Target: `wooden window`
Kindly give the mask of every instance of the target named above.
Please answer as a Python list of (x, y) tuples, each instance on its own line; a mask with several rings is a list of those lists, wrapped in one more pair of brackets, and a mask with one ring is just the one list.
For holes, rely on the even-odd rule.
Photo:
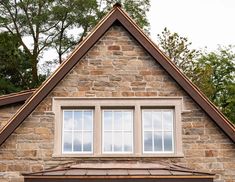
[(84, 98), (69, 98), (57, 97), (53, 99), (53, 110), (55, 114), (55, 130), (54, 157), (183, 157), (182, 146), (181, 112), (191, 112), (189, 111), (183, 111), (182, 98), (178, 97), (168, 98)]
[(103, 153), (132, 153), (133, 151), (133, 110), (119, 109), (106, 109), (102, 111), (102, 141), (102, 149)]
[(93, 149), (93, 110), (88, 110), (80, 109), (78, 110), (63, 110), (63, 124), (62, 141), (63, 139), (62, 146), (62, 153), (92, 153)]
[(143, 144), (143, 153), (173, 153), (174, 151), (173, 142), (174, 144), (173, 125), (173, 116), (174, 110), (172, 109), (142, 109), (142, 116)]

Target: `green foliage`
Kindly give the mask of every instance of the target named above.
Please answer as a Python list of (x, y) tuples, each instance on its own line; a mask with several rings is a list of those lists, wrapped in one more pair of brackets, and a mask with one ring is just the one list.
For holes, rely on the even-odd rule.
[[(69, 0), (57, 0), (52, 8), (52, 16), (53, 21), (58, 22), (55, 27), (55, 31), (59, 33), (58, 34), (53, 41), (52, 45), (56, 50), (59, 56), (59, 62), (62, 63), (62, 56), (74, 47), (77, 43), (81, 41), (84, 36), (86, 36), (87, 32), (98, 23), (98, 22), (112, 7), (118, 0), (77, 0), (73, 1)], [(148, 0), (142, 0), (134, 1), (130, 0), (126, 0), (121, 2), (125, 10), (130, 13), (130, 16), (143, 28), (148, 29), (149, 24), (146, 18), (146, 13), (149, 9), (150, 4)], [(69, 31), (75, 29), (80, 33), (74, 34), (69, 34)]]
[(221, 111), (232, 121), (235, 123), (235, 54), (232, 50), (232, 47), (219, 47), (217, 51), (206, 53), (202, 53), (199, 59), (196, 61), (194, 71), (193, 70), (194, 75), (192, 80), (204, 93), (212, 102), (216, 104)]
[[(16, 1), (10, 0), (0, 0), (0, 32), (7, 32), (17, 39), (17, 52), (19, 54), (15, 62), (6, 62), (2, 58), (2, 64), (7, 68), (11, 66), (15, 69), (15, 65), (21, 65), (23, 69), (18, 70), (19, 75), (14, 76), (14, 72), (7, 71), (2, 78), (8, 78), (4, 81), (2, 81), (2, 86), (5, 85), (6, 93), (27, 88), (36, 87), (41, 84), (47, 74), (41, 75), (38, 72), (38, 63), (45, 50), (50, 49), (54, 49), (57, 51), (60, 64), (62, 61), (62, 56), (70, 51), (87, 33), (107, 12), (118, 0), (20, 0)], [(149, 25), (146, 17), (146, 13), (149, 9), (150, 4), (148, 0), (126, 0), (122, 2), (123, 6), (137, 22), (141, 27), (145, 28)], [(54, 64), (54, 60), (46, 60), (46, 65), (50, 65)], [(22, 78), (18, 85), (14, 77), (19, 78), (20, 74)], [(19, 52), (18, 46), (21, 46), (24, 51)], [(31, 40), (30, 44), (26, 42), (24, 38)], [(23, 88), (21, 82), (26, 82), (25, 86)], [(14, 85), (8, 84), (9, 79), (12, 84)], [(26, 59), (27, 61), (27, 65), (25, 68)], [(45, 69), (48, 73), (48, 69)], [(75, 31), (79, 33), (74, 33)]]
[[(40, 57), (46, 49), (53, 48), (57, 51), (60, 64), (62, 61), (62, 56), (72, 49), (104, 15), (118, 0), (42, 0), (21, 0), (17, 1), (9, 0), (2, 0), (0, 3), (0, 30), (8, 31), (12, 34), (16, 35), (20, 43), (24, 48), (30, 59), (32, 67), (33, 81), (36, 86), (40, 84), (38, 76), (38, 64)], [(124, 7), (142, 28), (147, 28), (149, 24), (146, 18), (146, 13), (149, 9), (150, 4), (148, 0), (124, 0), (122, 3)], [(33, 44), (29, 45), (22, 39), (25, 37), (31, 38)], [(76, 30), (77, 33), (71, 32), (71, 30)]]
[(104, 14), (109, 10), (110, 10), (115, 3), (119, 2), (132, 19), (134, 19), (138, 25), (148, 33), (149, 29), (149, 23), (146, 17), (147, 17), (146, 12), (148, 12), (150, 7), (150, 0), (99, 0), (97, 1), (101, 3), (99, 4), (104, 4), (105, 6), (105, 7), (102, 12), (102, 14)]
[(172, 62), (176, 64), (178, 68), (182, 71), (189, 77), (191, 77), (193, 66), (193, 61), (198, 57), (199, 53), (200, 52), (194, 49), (190, 49), (191, 44), (186, 37), (180, 37), (178, 33), (174, 33), (170, 32), (167, 28), (164, 28), (163, 32), (160, 34), (158, 34), (158, 39), (159, 45), (162, 50), (172, 61)]
[(179, 69), (183, 72), (192, 80), (194, 84), (198, 86), (203, 93), (235, 124), (235, 54), (232, 50), (234, 48), (230, 46), (225, 48), (220, 47), (215, 51), (207, 53), (208, 52), (203, 53), (194, 49), (190, 49), (191, 42), (189, 42), (187, 38), (179, 36), (177, 33), (171, 33), (166, 27), (160, 36), (158, 35), (159, 44), (164, 53), (177, 65)]
[(6, 94), (11, 92), (15, 92), (20, 90), (25, 89), (31, 88), (32, 79), (31, 72), (31, 65), (26, 54), (21, 50), (19, 48), (20, 45), (16, 36), (11, 35), (5, 32), (6, 33), (0, 33), (0, 94)]
[[(55, 26), (54, 31), (57, 34), (54, 39), (51, 45), (54, 49), (55, 48), (58, 54), (60, 64), (62, 61), (62, 56), (69, 51), (87, 34), (88, 30), (92, 28), (100, 19), (100, 14), (96, 0), (73, 0), (75, 1), (67, 0), (59, 0), (55, 1), (51, 11), (52, 17), (52, 21), (56, 22)], [(71, 30), (79, 32), (80, 33), (69, 33)]]

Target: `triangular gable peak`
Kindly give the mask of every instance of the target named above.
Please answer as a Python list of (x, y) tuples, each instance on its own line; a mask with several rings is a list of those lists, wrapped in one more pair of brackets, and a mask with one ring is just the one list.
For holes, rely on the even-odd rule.
[(192, 98), (215, 122), (229, 137), (235, 143), (235, 128), (213, 104), (191, 83), (186, 76), (182, 74), (178, 68), (162, 53), (159, 49), (143, 32), (133, 21), (121, 8), (120, 6), (116, 5), (97, 25), (93, 30), (75, 49), (68, 59), (62, 63), (58, 69), (41, 85), (29, 99), (10, 120), (6, 126), (1, 130), (0, 135), (0, 146), (26, 118), (40, 103), (65, 76), (78, 62), (88, 51), (104, 34), (113, 24), (118, 23), (122, 25), (138, 42), (169, 74)]

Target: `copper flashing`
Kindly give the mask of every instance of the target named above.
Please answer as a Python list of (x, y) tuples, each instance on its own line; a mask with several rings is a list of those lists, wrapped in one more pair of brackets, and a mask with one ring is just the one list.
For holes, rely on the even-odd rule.
[(29, 90), (25, 90), (20, 92), (14, 93), (9, 94), (0, 96), (0, 107), (3, 106), (12, 104), (21, 102), (25, 102), (33, 93), (35, 90), (36, 89), (33, 89)]
[(59, 178), (59, 177), (57, 178), (54, 176), (47, 177), (41, 178), (34, 177), (36, 178), (25, 178), (25, 182), (46, 182), (44, 181), (53, 182), (65, 182), (63, 181), (70, 182), (76, 182), (80, 181), (89, 182), (112, 182), (157, 182), (155, 181), (160, 182), (213, 182), (213, 180), (214, 179), (205, 177), (201, 178), (180, 178), (182, 177), (176, 178), (169, 178), (165, 177), (161, 178), (140, 178), (142, 177), (136, 178), (131, 177), (125, 178), (84, 178), (65, 177)]
[(146, 50), (171, 76), (192, 98), (214, 121), (234, 143), (235, 141), (235, 126), (229, 122), (229, 121), (208, 99), (198, 90), (196, 86), (192, 84), (186, 76), (182, 74), (179, 70), (159, 49), (143, 32), (123, 10), (119, 6), (115, 6), (97, 25), (89, 35), (82, 41), (68, 58), (67, 60), (63, 62), (57, 70), (40, 86), (28, 100), (9, 121), (5, 127), (0, 131), (0, 146), (11, 134), (26, 118), (37, 106), (64, 77), (78, 62), (88, 51), (102, 36), (115, 22), (119, 22)]
[(124, 163), (107, 163), (91, 164), (93, 163), (87, 164), (73, 164), (66, 166), (58, 166), (51, 169), (38, 172), (30, 173), (26, 173), (22, 175), (26, 178), (46, 178), (50, 177), (59, 178), (66, 178), (87, 179), (126, 179), (130, 178), (135, 179), (151, 179), (155, 178), (162, 179), (166, 178), (171, 179), (177, 178), (198, 179), (209, 178), (214, 179), (214, 174), (206, 172), (201, 172), (197, 171), (177, 165), (160, 162), (161, 163), (139, 163), (134, 163), (130, 164)]

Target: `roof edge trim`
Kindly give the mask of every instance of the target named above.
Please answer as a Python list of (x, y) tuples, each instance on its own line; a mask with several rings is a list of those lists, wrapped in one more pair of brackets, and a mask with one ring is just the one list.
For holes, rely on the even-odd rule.
[(0, 107), (3, 106), (12, 104), (21, 102), (25, 102), (33, 93), (35, 90), (36, 89), (32, 89), (30, 90), (26, 90), (21, 92), (13, 93), (5, 95), (0, 96)]

